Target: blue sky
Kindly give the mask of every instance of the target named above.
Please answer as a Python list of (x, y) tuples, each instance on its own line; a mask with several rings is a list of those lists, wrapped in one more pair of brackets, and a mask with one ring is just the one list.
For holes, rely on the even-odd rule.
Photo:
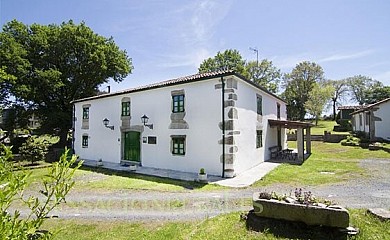
[(230, 48), (239, 50), (245, 59), (255, 60), (256, 56), (248, 47), (258, 47), (260, 59), (265, 58), (272, 60), (274, 64), (284, 72), (290, 72), (295, 65), (304, 60), (313, 61), (321, 65), (325, 72), (325, 77), (331, 79), (340, 79), (360, 74), (369, 76), (382, 82), (386, 85), (390, 85), (390, 0), (329, 0), (325, 1), (313, 0), (274, 0), (270, 1), (260, 0), (223, 0), (219, 1), (161, 0), (140, 1), (126, 0), (68, 0), (64, 1), (54, 0), (0, 0), (0, 25), (15, 19), (27, 24), (37, 23), (42, 24), (60, 23), (71, 19), (78, 23), (83, 21), (98, 34), (108, 37), (112, 36), (121, 49), (125, 49), (133, 60), (135, 70), (121, 84), (110, 83), (114, 91), (196, 73), (199, 65), (205, 58), (214, 56), (218, 52)]

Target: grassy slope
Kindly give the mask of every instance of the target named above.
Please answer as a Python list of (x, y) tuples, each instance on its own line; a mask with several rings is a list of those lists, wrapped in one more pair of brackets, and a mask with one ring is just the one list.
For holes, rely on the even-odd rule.
[[(330, 132), (333, 134), (349, 134), (349, 132), (334, 132), (333, 129), (334, 126), (338, 124), (334, 121), (326, 121), (320, 120), (318, 123), (318, 125), (311, 128), (311, 134), (316, 135), (323, 135), (324, 133), (324, 131)], [(315, 124), (315, 122), (312, 123)]]

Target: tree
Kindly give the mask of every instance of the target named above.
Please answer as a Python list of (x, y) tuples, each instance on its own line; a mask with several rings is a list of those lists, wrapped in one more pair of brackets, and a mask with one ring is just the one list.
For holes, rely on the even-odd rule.
[(242, 57), (238, 50), (233, 49), (229, 49), (222, 52), (218, 52), (216, 56), (204, 60), (200, 65), (198, 69), (199, 73), (210, 72), (221, 70), (232, 70), (257, 84), (274, 93), (278, 92), (279, 83), (281, 78), (281, 74), (280, 70), (273, 65), (271, 60), (263, 59), (258, 65), (257, 61), (252, 61), (246, 62)]
[(331, 99), (332, 100), (333, 114), (333, 120), (336, 120), (336, 107), (339, 102), (348, 92), (348, 84), (346, 80), (342, 79), (343, 80), (329, 80), (330, 84), (332, 85), (334, 90), (333, 95)]
[(249, 62), (245, 64), (245, 73), (247, 78), (252, 81), (268, 90), (273, 93), (277, 93), (279, 87), (279, 83), (281, 79), (281, 71), (273, 65), (272, 61), (266, 60), (268, 59), (263, 59), (259, 64), (255, 61), (249, 61)]
[(368, 104), (372, 104), (388, 98), (390, 98), (390, 86), (382, 86), (379, 84), (372, 86), (371, 88), (367, 90), (365, 99), (365, 103)]
[(0, 66), (0, 111), (7, 105), (8, 101), (9, 93), (11, 85), (14, 83), (15, 79), (15, 77), (6, 73), (5, 70), (6, 69), (4, 66)]
[(6, 72), (16, 77), (15, 83), (11, 86), (10, 90), (13, 95), (30, 109), (34, 109), (37, 116), (41, 119), (43, 132), (52, 132), (54, 128), (59, 130), (61, 145), (65, 145), (68, 131), (72, 125), (72, 100), (92, 96), (96, 94), (100, 85), (111, 79), (120, 83), (132, 70), (132, 63), (126, 52), (119, 49), (112, 38), (106, 38), (95, 33), (83, 23), (77, 25), (71, 21), (65, 22), (60, 25), (45, 25), (33, 24), (29, 26), (14, 20), (5, 25), (0, 35), (0, 66), (6, 66)]
[(334, 88), (331, 84), (327, 82), (322, 82), (324, 83), (314, 83), (311, 91), (310, 91), (308, 99), (305, 104), (305, 107), (308, 113), (314, 116), (316, 121), (315, 120), (315, 124), (317, 127), (319, 118), (321, 115), (327, 102), (331, 99), (333, 94), (334, 94)]
[(360, 105), (369, 104), (368, 98), (368, 94), (374, 90), (372, 89), (384, 87), (382, 83), (369, 77), (360, 75), (358, 75), (351, 77), (347, 78), (348, 85), (352, 94), (352, 100), (354, 100), (360, 104)]
[(221, 70), (232, 70), (240, 74), (245, 75), (245, 60), (243, 60), (241, 55), (238, 50), (233, 49), (229, 49), (222, 52), (224, 53), (218, 52), (215, 57), (204, 60), (200, 65), (198, 69), (199, 73), (211, 72)]
[[(61, 203), (65, 201), (65, 198), (75, 183), (72, 179), (76, 170), (82, 165), (82, 160), (74, 168), (69, 168), (77, 161), (75, 155), (68, 159), (68, 150), (61, 156), (59, 161), (54, 163), (48, 170), (47, 174), (42, 180), (39, 193), (26, 196), (24, 191), (28, 185), (28, 178), (31, 173), (29, 173), (23, 170), (19, 171), (15, 171), (13, 162), (9, 160), (13, 158), (10, 148), (0, 145), (0, 188), (1, 192), (0, 197), (0, 239), (50, 239), (51, 233), (40, 229), (45, 220), (49, 217), (50, 212)], [(20, 200), (17, 204), (21, 204), (29, 209), (26, 216), (21, 217), (20, 210), (10, 211), (11, 206), (16, 200)]]
[(324, 78), (324, 74), (323, 70), (321, 66), (313, 62), (304, 61), (296, 65), (292, 72), (284, 75), (285, 86), (285, 90), (282, 95), (286, 100), (287, 104), (287, 114), (290, 119), (295, 120), (304, 120), (306, 112), (305, 104), (309, 97), (309, 93), (310, 93), (315, 83), (321, 82)]

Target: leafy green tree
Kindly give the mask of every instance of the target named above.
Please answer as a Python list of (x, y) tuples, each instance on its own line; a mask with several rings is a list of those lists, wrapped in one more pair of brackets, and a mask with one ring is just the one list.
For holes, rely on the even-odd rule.
[(60, 25), (45, 25), (33, 24), (29, 26), (15, 20), (4, 25), (0, 35), (0, 66), (6, 66), (5, 72), (16, 77), (15, 83), (11, 86), (10, 90), (13, 95), (29, 108), (34, 110), (42, 122), (42, 131), (51, 132), (55, 129), (60, 129), (61, 145), (65, 145), (68, 131), (72, 125), (72, 100), (92, 96), (96, 94), (100, 85), (111, 79), (116, 82), (121, 82), (132, 70), (132, 62), (125, 51), (119, 49), (112, 38), (106, 38), (95, 33), (83, 23), (77, 25), (71, 21), (65, 22)]
[(324, 80), (324, 74), (323, 70), (321, 66), (313, 62), (304, 61), (296, 65), (292, 72), (284, 75), (284, 80), (285, 90), (282, 95), (286, 100), (287, 104), (287, 113), (290, 119), (297, 120), (304, 120), (306, 112), (305, 104), (309, 98), (309, 94), (313, 88), (314, 84), (320, 82)]
[(199, 73), (211, 72), (215, 71), (224, 70), (232, 70), (242, 75), (245, 75), (245, 60), (243, 60), (241, 55), (238, 50), (233, 49), (229, 49), (222, 52), (218, 52), (216, 56), (211, 58), (205, 59), (200, 65), (198, 69)]
[(315, 117), (315, 124), (317, 127), (319, 118), (321, 115), (327, 102), (331, 99), (335, 91), (333, 86), (328, 82), (324, 82), (320, 83), (314, 83), (311, 91), (310, 91), (308, 99), (305, 104), (305, 107), (308, 113)]
[(390, 86), (381, 86), (381, 84), (378, 84), (371, 87), (371, 88), (367, 90), (366, 94), (365, 101), (366, 104), (370, 104), (378, 102), (385, 99), (390, 98)]
[(342, 79), (343, 80), (329, 80), (329, 82), (333, 87), (334, 90), (332, 98), (331, 98), (333, 110), (333, 120), (336, 120), (336, 107), (340, 102), (340, 100), (344, 98), (348, 92), (348, 83), (346, 80)]
[(234, 49), (229, 49), (222, 52), (218, 52), (216, 56), (204, 60), (200, 65), (198, 69), (199, 73), (211, 72), (221, 70), (232, 70), (259, 85), (263, 87), (271, 92), (276, 93), (279, 87), (279, 83), (281, 79), (281, 71), (273, 65), (271, 60), (263, 59), (261, 62), (253, 61), (246, 62), (242, 57), (239, 51)]
[(0, 111), (3, 109), (8, 102), (9, 92), (11, 86), (14, 82), (15, 81), (15, 77), (6, 73), (5, 70), (6, 69), (4, 66), (0, 66)]
[(357, 102), (361, 105), (368, 104), (371, 102), (368, 98), (368, 95), (374, 90), (372, 89), (382, 88), (383, 84), (380, 82), (369, 77), (360, 75), (355, 75), (357, 76), (350, 77), (346, 79), (347, 82), (351, 92), (352, 97), (352, 101), (353, 100)]
[[(82, 162), (80, 161), (75, 168), (70, 168), (76, 161), (76, 156), (69, 158), (67, 157), (68, 151), (63, 154), (58, 162), (56, 162), (51, 166), (42, 181), (41, 189), (39, 193), (27, 196), (23, 193), (29, 182), (28, 177), (32, 174), (25, 171), (15, 171), (11, 160), (12, 156), (11, 149), (0, 144), (0, 188), (1, 192), (0, 197), (0, 239), (51, 239), (52, 233), (41, 229), (42, 225), (49, 215), (52, 210), (61, 203), (65, 201), (65, 198), (75, 183), (72, 179), (76, 170), (81, 166)], [(26, 217), (21, 217), (20, 211), (16, 210), (11, 213), (10, 208), (15, 201), (19, 202), (29, 209)]]
[(41, 161), (45, 160), (45, 158), (49, 150), (49, 147), (55, 143), (57, 139), (48, 135), (45, 135), (41, 136), (32, 136), (28, 138), (26, 142), (22, 144), (23, 145), (19, 148), (19, 152), (25, 160), (31, 161), (32, 165), (35, 162)]
[(263, 59), (261, 62), (257, 63), (257, 61), (250, 61), (245, 64), (245, 73), (247, 78), (252, 81), (268, 90), (273, 93), (277, 93), (282, 75), (280, 69), (276, 68), (273, 64), (272, 61), (266, 60), (268, 59)]

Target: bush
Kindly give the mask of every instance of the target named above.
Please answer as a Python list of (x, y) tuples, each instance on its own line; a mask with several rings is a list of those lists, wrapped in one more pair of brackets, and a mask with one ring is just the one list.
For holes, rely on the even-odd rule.
[[(52, 210), (61, 203), (65, 201), (65, 197), (73, 186), (74, 182), (72, 179), (75, 172), (82, 164), (82, 161), (74, 168), (69, 168), (76, 162), (76, 155), (69, 159), (67, 159), (67, 152), (60, 158), (59, 162), (57, 162), (50, 167), (47, 174), (42, 181), (41, 190), (35, 194), (33, 193), (28, 196), (24, 196), (24, 191), (28, 184), (28, 178), (30, 174), (23, 170), (18, 171), (14, 171), (13, 163), (8, 160), (12, 157), (12, 153), (9, 147), (0, 146), (4, 150), (0, 157), (0, 188), (1, 192), (0, 197), (0, 239), (51, 239), (52, 233), (40, 229), (42, 225)], [(22, 218), (19, 210), (11, 211), (11, 207), (15, 201), (23, 205), (22, 209), (26, 207), (26, 215)]]
[(339, 125), (340, 126), (334, 126), (334, 131), (345, 132), (352, 131), (352, 126), (349, 120), (345, 119), (338, 119), (337, 122)]
[(341, 145), (346, 146), (359, 146), (360, 139), (356, 137), (350, 135), (348, 136), (347, 137), (347, 138), (341, 141)]
[(51, 137), (46, 135), (44, 135), (39, 137), (33, 136), (28, 138), (26, 142), (22, 144), (22, 145), (19, 149), (19, 153), (21, 154), (23, 159), (29, 161), (33, 164), (34, 162), (41, 161), (45, 160), (46, 154), (48, 153), (49, 147), (55, 143), (55, 137)]

